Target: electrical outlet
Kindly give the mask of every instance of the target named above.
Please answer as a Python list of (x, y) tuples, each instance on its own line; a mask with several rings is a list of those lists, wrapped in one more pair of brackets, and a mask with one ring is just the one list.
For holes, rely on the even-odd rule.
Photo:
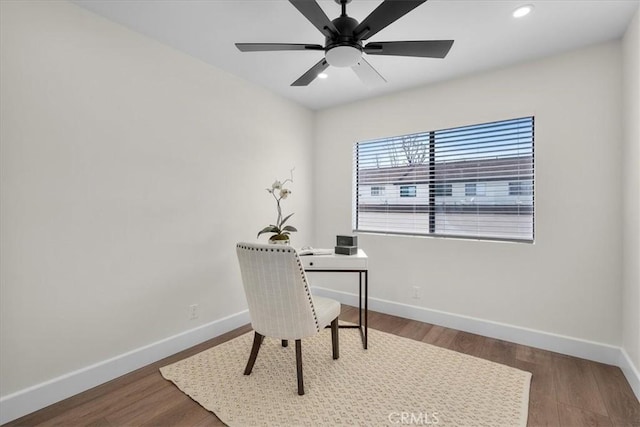
[(198, 318), (199, 316), (198, 308), (198, 304), (193, 304), (189, 306), (189, 318), (190, 320), (194, 320)]
[(420, 299), (421, 297), (421, 288), (418, 286), (413, 286), (412, 289), (413, 290), (412, 297), (414, 299)]

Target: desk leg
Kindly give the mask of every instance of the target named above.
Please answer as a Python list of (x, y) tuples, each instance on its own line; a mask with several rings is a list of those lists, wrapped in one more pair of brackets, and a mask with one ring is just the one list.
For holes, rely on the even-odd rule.
[(362, 316), (362, 272), (359, 272), (359, 307), (358, 305), (359, 313), (359, 320), (358, 324), (361, 329), (363, 325)]
[[(350, 325), (339, 325), (339, 328), (349, 328), (358, 329), (360, 332), (362, 343), (365, 350), (368, 348), (368, 270), (309, 270), (309, 272), (319, 271), (336, 272), (344, 271), (347, 272), (358, 272), (359, 276), (359, 305), (358, 303), (359, 316), (358, 325), (348, 324)], [(362, 302), (363, 296), (363, 273), (364, 275), (364, 320), (363, 317), (363, 306)]]
[[(360, 271), (359, 274), (359, 327), (363, 343), (363, 348), (366, 349), (368, 348), (368, 271)], [(364, 290), (365, 288), (364, 297), (364, 322), (363, 324), (362, 311), (362, 297), (363, 273), (364, 275)]]
[(365, 312), (364, 333), (364, 348), (367, 349), (368, 347), (368, 271), (364, 271), (365, 277)]

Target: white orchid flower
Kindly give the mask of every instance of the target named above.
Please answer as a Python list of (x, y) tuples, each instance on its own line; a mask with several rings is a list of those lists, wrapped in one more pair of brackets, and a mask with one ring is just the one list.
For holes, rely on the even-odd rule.
[(274, 233), (269, 239), (270, 242), (275, 241), (284, 241), (288, 242), (290, 233), (298, 231), (295, 227), (289, 224), (284, 225), (293, 214), (292, 213), (283, 217), (281, 205), (281, 200), (287, 198), (292, 192), (288, 189), (283, 187), (288, 183), (293, 183), (293, 168), (291, 171), (291, 178), (282, 181), (278, 180), (274, 181), (270, 188), (265, 189), (274, 199), (276, 203), (277, 214), (277, 218), (275, 223), (268, 226), (259, 231), (257, 235), (258, 237), (265, 233)]
[(281, 199), (286, 199), (289, 194), (291, 194), (291, 191), (285, 188), (282, 188), (280, 191), (280, 195)]

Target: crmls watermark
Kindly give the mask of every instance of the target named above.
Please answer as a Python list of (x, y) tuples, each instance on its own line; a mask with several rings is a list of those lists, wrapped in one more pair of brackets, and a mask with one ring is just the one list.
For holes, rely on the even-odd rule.
[(388, 419), (391, 424), (404, 425), (434, 425), (438, 424), (439, 420), (438, 416), (438, 412), (392, 412), (388, 414)]

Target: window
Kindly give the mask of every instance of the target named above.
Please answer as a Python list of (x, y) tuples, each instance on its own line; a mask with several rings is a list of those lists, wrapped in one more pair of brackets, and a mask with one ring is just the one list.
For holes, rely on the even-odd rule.
[(518, 181), (514, 182), (509, 182), (509, 196), (531, 196), (533, 193), (533, 187), (530, 181)]
[(484, 196), (486, 193), (486, 184), (484, 183), (466, 183), (465, 186), (465, 196), (469, 197), (470, 196)]
[[(534, 238), (534, 202), (535, 198), (534, 161), (534, 117), (514, 119), (361, 142), (354, 146), (354, 208), (353, 231), (488, 239), (532, 242)], [(399, 187), (399, 192), (384, 199), (368, 199), (369, 188), (384, 188), (390, 185)]]
[(370, 191), (371, 196), (384, 196), (384, 192), (385, 188), (384, 186), (372, 186), (371, 189), (371, 193)]
[(477, 194), (477, 184), (475, 183), (466, 183), (465, 186), (465, 196), (476, 196)]
[(452, 195), (452, 184), (448, 184), (446, 183), (444, 184), (435, 184), (434, 189), (436, 198), (437, 197), (453, 196)]
[(400, 186), (400, 197), (416, 197), (417, 192), (417, 188), (414, 184), (410, 186)]

